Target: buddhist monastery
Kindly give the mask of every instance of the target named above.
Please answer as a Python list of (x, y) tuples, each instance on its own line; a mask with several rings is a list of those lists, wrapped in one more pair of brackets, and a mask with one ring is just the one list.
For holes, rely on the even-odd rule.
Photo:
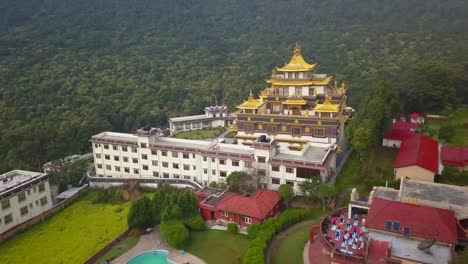
[(301, 53), (300, 47), (296, 45), (293, 55), (289, 63), (282, 67), (273, 70), (271, 77), (267, 82), (269, 86), (262, 91), (256, 99), (251, 92), (247, 100), (238, 105), (237, 117), (237, 137), (239, 144), (250, 145), (261, 135), (265, 135), (281, 143), (281, 148), (297, 151), (301, 151), (309, 144), (335, 144), (343, 136), (344, 112), (346, 105), (346, 87), (343, 82), (339, 88), (336, 82), (332, 83), (332, 76), (315, 72), (317, 63), (310, 64), (305, 61)]
[[(125, 183), (130, 180), (150, 185), (165, 183), (198, 189), (208, 186), (212, 182), (225, 182), (229, 174), (235, 171), (243, 171), (251, 175), (256, 175), (262, 188), (277, 190), (281, 184), (287, 184), (293, 187), (296, 193), (300, 193), (300, 183), (312, 179), (319, 179), (325, 182), (333, 183), (337, 174), (347, 155), (343, 143), (343, 132), (347, 115), (345, 115), (346, 89), (345, 85), (332, 82), (332, 76), (315, 73), (316, 64), (308, 64), (302, 56), (300, 48), (296, 45), (291, 61), (283, 67), (275, 69), (267, 83), (270, 85), (257, 96), (251, 91), (247, 99), (239, 105), (235, 114), (231, 131), (236, 132), (235, 141), (220, 137), (209, 140), (189, 140), (163, 136), (157, 128), (144, 127), (133, 134), (104, 131), (92, 137), (93, 153), (95, 160), (95, 174), (87, 176), (92, 186), (106, 186)], [(212, 111), (206, 116), (193, 116), (170, 120), (177, 131), (183, 128), (196, 129), (203, 128), (207, 118), (213, 118)], [(227, 123), (223, 116), (215, 116), (216, 122)], [(254, 218), (244, 218), (243, 224), (251, 224)]]

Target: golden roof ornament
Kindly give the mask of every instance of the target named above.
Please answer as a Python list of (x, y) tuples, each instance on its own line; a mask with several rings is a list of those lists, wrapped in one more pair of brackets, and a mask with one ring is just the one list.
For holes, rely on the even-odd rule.
[(300, 47), (296, 41), (296, 44), (294, 50), (294, 55), (300, 55), (301, 54), (301, 50)]

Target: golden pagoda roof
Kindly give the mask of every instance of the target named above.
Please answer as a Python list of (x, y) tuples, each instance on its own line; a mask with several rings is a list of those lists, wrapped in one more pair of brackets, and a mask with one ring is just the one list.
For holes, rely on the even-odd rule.
[(334, 104), (331, 102), (331, 98), (330, 96), (326, 96), (326, 98), (323, 104), (318, 104), (314, 107), (313, 111), (318, 112), (326, 112), (331, 113), (340, 111), (339, 110), (339, 104)]
[(316, 85), (318, 86), (323, 85), (327, 85), (331, 82), (332, 76), (328, 76), (322, 80), (300, 80), (288, 79), (290, 80), (282, 79), (272, 79), (265, 82), (270, 83), (273, 85), (284, 86), (301, 86)]
[(282, 104), (289, 105), (306, 105), (308, 102), (305, 100), (301, 98), (291, 98), (293, 99), (288, 99), (282, 102)]
[(247, 101), (245, 101), (241, 104), (237, 106), (237, 108), (242, 109), (257, 109), (263, 105), (265, 104), (265, 102), (257, 101), (253, 96), (252, 91), (251, 91)]
[(308, 64), (304, 59), (301, 54), (301, 52), (300, 48), (296, 43), (296, 46), (294, 50), (294, 54), (289, 63), (285, 65), (285, 66), (281, 68), (277, 68), (277, 71), (284, 72), (298, 72), (309, 71), (313, 70), (316, 66), (318, 64)]

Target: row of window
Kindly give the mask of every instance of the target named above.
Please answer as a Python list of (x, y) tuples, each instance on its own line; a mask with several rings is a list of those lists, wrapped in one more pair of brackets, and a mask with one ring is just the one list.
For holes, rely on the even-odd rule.
[[(30, 203), (28, 209), (28, 205), (24, 206), (20, 208), (20, 214), (22, 217), (28, 214), (29, 212), (29, 208), (33, 208), (33, 203)], [(5, 215), (3, 219), (5, 225), (7, 225), (13, 222), (13, 218), (12, 213)], [(35, 201), (37, 207), (40, 203), (41, 206), (43, 206), (47, 205), (48, 201), (47, 200), (47, 196), (45, 196)], [(2, 223), (2, 219), (0, 217), (0, 224)]]
[[(240, 217), (241, 221), (247, 224), (252, 224), (252, 218), (250, 217), (245, 216), (241, 215)], [(224, 217), (229, 217), (229, 212), (227, 211), (220, 211), (220, 214)]]
[[(240, 161), (238, 160), (231, 160), (231, 165), (235, 167), (239, 167), (240, 165)], [(227, 160), (225, 159), (219, 159), (219, 164), (222, 165), (227, 165)], [(259, 157), (259, 162), (261, 163), (265, 163), (265, 157)], [(138, 164), (137, 163), (139, 162), (138, 158), (132, 158), (132, 163)], [(120, 161), (120, 157), (118, 156), (113, 156), (113, 160), (116, 161)], [(158, 161), (153, 159), (152, 164), (154, 166), (158, 166)], [(112, 156), (108, 155), (104, 155), (105, 160), (110, 160)], [(127, 157), (122, 157), (123, 162), (129, 162), (129, 158)], [(250, 162), (245, 162), (247, 168), (251, 168), (252, 167)], [(146, 154), (143, 154), (142, 157), (143, 160), (147, 160), (148, 158)], [(101, 154), (97, 153), (96, 155), (96, 159), (101, 159)], [(216, 162), (216, 158), (211, 158), (212, 162)], [(162, 162), (164, 168), (168, 166), (164, 166), (164, 164), (167, 164), (167, 162)], [(204, 157), (203, 160), (207, 162), (207, 157)], [(187, 156), (190, 154), (182, 154)]]
[[(400, 232), (400, 222), (396, 221), (385, 221), (385, 230), (387, 231)], [(403, 236), (409, 237), (410, 235), (410, 227), (403, 227)]]
[[(33, 189), (33, 192), (37, 192), (41, 193), (45, 191), (45, 184), (43, 183), (39, 184), (39, 185), (25, 191), (18, 193), (17, 197), (18, 201), (18, 203), (21, 203), (26, 200), (26, 192), (29, 196), (31, 193), (31, 189)], [(11, 207), (10, 202), (10, 198), (5, 198), (7, 199), (2, 200), (1, 204), (2, 210), (6, 210), (10, 208)]]
[[(279, 172), (280, 170), (280, 166), (274, 165), (271, 166), (272, 171)], [(294, 171), (295, 171), (293, 167), (286, 167), (285, 171), (287, 172), (285, 173), (294, 173)]]
[[(274, 185), (280, 185), (281, 183), (280, 184), (280, 179), (278, 178), (273, 178), (272, 176), (271, 181), (271, 183)], [(287, 184), (294, 187), (294, 181), (291, 181), (287, 180), (286, 183)]]
[[(326, 137), (326, 129), (324, 128), (314, 128), (313, 131), (313, 136), (315, 137), (319, 137), (321, 138)], [(278, 125), (267, 125), (266, 128), (266, 133), (270, 135), (274, 135), (278, 133)], [(249, 123), (244, 125), (244, 129), (246, 133), (251, 133), (252, 135), (255, 131), (255, 126), (253, 123)], [(300, 127), (291, 127), (291, 134), (294, 136), (301, 136), (302, 134), (302, 128)], [(281, 132), (286, 133), (287, 131), (287, 126), (282, 125), (284, 126), (281, 126)], [(263, 131), (263, 126), (264, 125), (260, 124), (257, 126), (259, 131)], [(305, 133), (310, 133), (310, 128), (306, 127), (305, 129)]]

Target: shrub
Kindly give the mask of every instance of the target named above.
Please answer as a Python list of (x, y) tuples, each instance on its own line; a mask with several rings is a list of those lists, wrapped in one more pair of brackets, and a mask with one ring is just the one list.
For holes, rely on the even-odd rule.
[(150, 200), (146, 197), (144, 197), (140, 199), (133, 202), (131, 206), (127, 217), (128, 225), (131, 228), (135, 227), (140, 228), (145, 228), (149, 227), (153, 225), (153, 220), (151, 214)]
[(248, 236), (250, 239), (254, 239), (257, 235), (258, 233), (261, 229), (261, 224), (257, 223), (252, 223), (247, 229)]
[(271, 218), (265, 221), (263, 224), (248, 230), (249, 237), (256, 237), (251, 242), (244, 257), (243, 264), (263, 264), (265, 261), (264, 254), (268, 244), (275, 235), (286, 228), (305, 219), (314, 218), (320, 215), (323, 211), (304, 209), (291, 209), (283, 212), (280, 216), (275, 219)]
[(278, 191), (281, 196), (287, 205), (289, 201), (293, 198), (294, 194), (294, 191), (292, 186), (288, 184), (281, 184), (278, 189)]
[(214, 181), (212, 181), (209, 183), (209, 187), (213, 188), (217, 188), (215, 189), (219, 188), (219, 186), (218, 182)]
[(183, 218), (187, 218), (192, 216), (199, 215), (199, 210), (197, 197), (195, 196), (194, 192), (188, 189), (186, 189), (180, 193), (177, 200), (177, 204), (181, 210), (181, 215)]
[(245, 173), (240, 171), (235, 171), (231, 173), (230, 173), (226, 180), (226, 183), (229, 188), (235, 190), (239, 189), (243, 176), (244, 178)]
[(123, 202), (123, 197), (121, 193), (118, 188), (113, 187), (105, 189), (103, 188), (97, 188), (97, 195), (95, 199), (94, 198), (93, 203), (114, 203), (112, 204)]
[(227, 226), (228, 233), (229, 231), (232, 234), (236, 234), (238, 233), (238, 229), (239, 229), (237, 224), (235, 223), (229, 223)]
[(184, 225), (189, 229), (193, 231), (200, 231), (205, 229), (205, 224), (203, 219), (200, 215), (196, 215), (189, 218), (182, 220)]
[(171, 246), (175, 248), (180, 249), (184, 247), (187, 243), (189, 239), (189, 233), (188, 229), (186, 229), (182, 222), (177, 220), (173, 220), (168, 222), (163, 222), (160, 226), (160, 231), (163, 239)]

